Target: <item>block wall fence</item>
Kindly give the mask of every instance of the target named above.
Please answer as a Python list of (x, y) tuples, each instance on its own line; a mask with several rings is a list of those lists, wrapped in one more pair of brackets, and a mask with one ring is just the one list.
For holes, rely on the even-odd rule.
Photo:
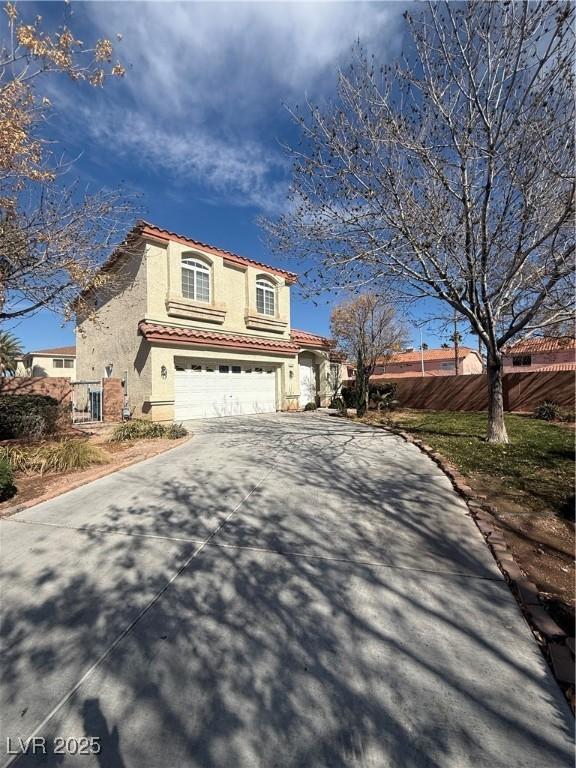
[[(61, 377), (0, 377), (0, 394), (33, 394), (46, 395), (54, 398), (62, 405), (72, 404), (73, 395), (73, 384), (69, 378)], [(103, 403), (102, 408), (103, 422), (114, 422), (122, 420), (122, 411), (124, 399), (124, 393), (122, 380), (118, 378), (108, 378), (102, 380), (102, 397)]]

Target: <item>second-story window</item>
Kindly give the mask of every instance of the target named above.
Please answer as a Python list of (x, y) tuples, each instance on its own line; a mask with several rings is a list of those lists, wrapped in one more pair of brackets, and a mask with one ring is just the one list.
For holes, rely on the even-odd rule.
[(182, 257), (181, 265), (182, 269), (182, 295), (186, 298), (201, 302), (210, 302), (210, 270), (208, 266), (193, 256), (184, 254)]
[(256, 308), (258, 313), (271, 316), (275, 316), (275, 288), (272, 282), (264, 278), (258, 278), (256, 282)]

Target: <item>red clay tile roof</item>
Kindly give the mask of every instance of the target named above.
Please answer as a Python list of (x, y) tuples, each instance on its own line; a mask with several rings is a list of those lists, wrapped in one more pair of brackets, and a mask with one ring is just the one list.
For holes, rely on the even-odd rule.
[[(403, 352), (395, 354), (389, 360), (378, 361), (378, 365), (405, 363), (421, 362), (423, 356), (424, 361), (433, 361), (454, 360), (454, 347), (450, 348), (445, 348), (421, 350), (415, 350), (411, 352)], [(478, 354), (476, 350), (465, 347), (459, 347), (459, 358), (464, 357), (471, 353)]]
[(187, 345), (245, 349), (270, 354), (277, 354), (293, 356), (299, 352), (299, 346), (288, 340), (211, 331), (198, 329), (164, 325), (142, 321), (138, 325), (139, 331), (146, 340)]
[[(422, 377), (421, 371), (417, 369), (413, 369), (409, 371), (391, 371), (387, 373), (379, 374), (375, 374), (370, 377), (370, 381), (375, 383), (387, 381), (391, 379), (402, 378), (415, 378)], [(453, 370), (446, 373), (442, 373), (431, 370), (426, 370), (424, 374), (424, 378), (430, 378), (434, 377), (439, 378), (443, 378), (446, 376), (453, 376), (454, 372)]]
[(325, 337), (300, 330), (292, 329), (291, 332), (291, 340), (301, 346), (322, 347), (330, 349), (334, 346), (334, 342)]
[(537, 364), (529, 366), (514, 367), (509, 364), (505, 364), (504, 366), (506, 373), (523, 373), (536, 372), (559, 371), (576, 371), (576, 360), (575, 362), (561, 363), (545, 365), (541, 366)]
[(287, 283), (290, 284), (297, 282), (297, 274), (259, 262), (239, 255), (212, 245), (206, 244), (183, 235), (156, 226), (143, 220), (138, 222), (134, 229), (143, 237), (151, 237), (165, 241), (171, 240), (186, 245), (196, 246), (208, 252), (218, 255), (223, 256), (226, 261), (243, 265), (250, 266), (260, 267), (274, 274), (284, 277)]
[(28, 355), (48, 355), (76, 356), (76, 346), (65, 346), (67, 347), (45, 348), (47, 349), (36, 350), (26, 353)]
[(552, 352), (576, 349), (576, 339), (569, 337), (537, 337), (518, 342), (507, 347), (503, 350), (504, 354), (536, 353), (545, 352)]

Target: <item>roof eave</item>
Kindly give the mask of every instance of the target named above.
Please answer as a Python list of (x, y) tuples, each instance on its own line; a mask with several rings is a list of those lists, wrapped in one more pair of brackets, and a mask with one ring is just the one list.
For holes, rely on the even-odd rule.
[(225, 339), (217, 339), (187, 338), (183, 336), (177, 336), (164, 330), (143, 329), (145, 323), (141, 321), (138, 326), (138, 333), (147, 341), (174, 346), (193, 347), (250, 351), (265, 355), (270, 355), (288, 357), (294, 357), (299, 353), (296, 345), (286, 343), (282, 346), (274, 345), (274, 339), (270, 340), (270, 346), (265, 346), (250, 343), (249, 339), (239, 339), (235, 340)]

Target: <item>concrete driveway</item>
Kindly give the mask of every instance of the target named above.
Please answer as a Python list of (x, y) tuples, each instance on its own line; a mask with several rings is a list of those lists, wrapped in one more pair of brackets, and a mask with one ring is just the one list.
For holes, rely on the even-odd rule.
[[(15, 764), (117, 768), (240, 768), (372, 766), (395, 768), (551, 768), (572, 766), (572, 716), (466, 508), (437, 467), (413, 446), (392, 435), (321, 414), (279, 415), (195, 422), (193, 439), (180, 447), (2, 521), (1, 539), (4, 580), (2, 599), (2, 748), (18, 749), (18, 738), (45, 737), (47, 753), (19, 757)], [(92, 749), (80, 739), (96, 737), (102, 750), (96, 755), (53, 754), (56, 736), (68, 751)]]

